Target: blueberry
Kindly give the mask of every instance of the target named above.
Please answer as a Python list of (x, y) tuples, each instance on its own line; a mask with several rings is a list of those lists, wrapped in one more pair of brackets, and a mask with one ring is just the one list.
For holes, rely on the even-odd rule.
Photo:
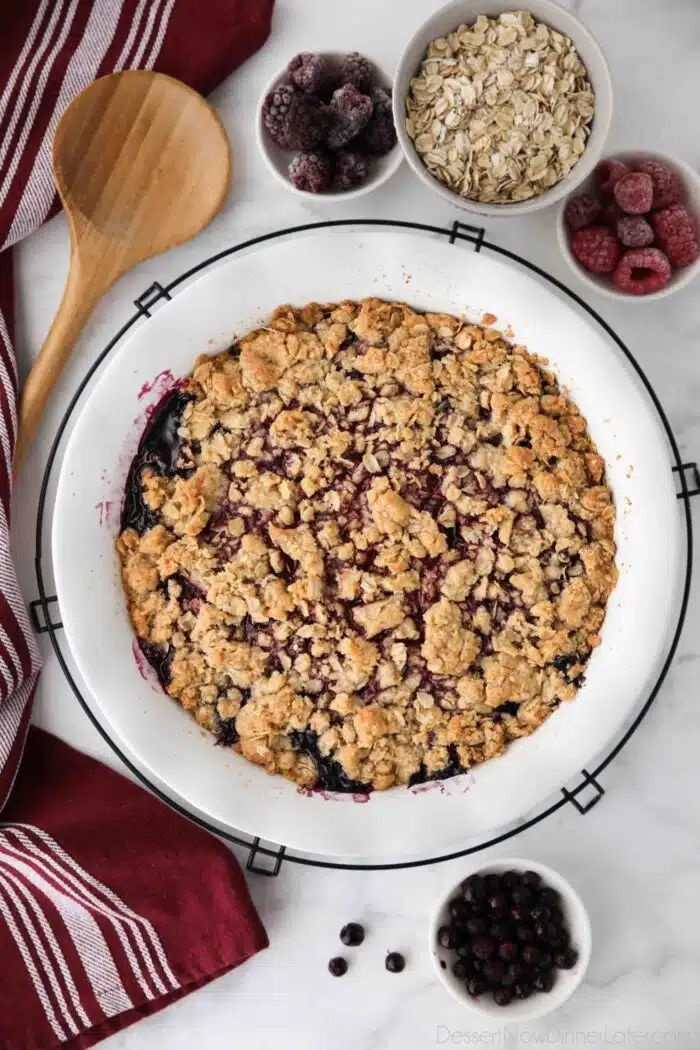
[(508, 923), (501, 919), (497, 919), (491, 923), (487, 931), (499, 941), (511, 940), (511, 928)]
[(521, 981), (525, 976), (526, 970), (522, 963), (518, 960), (509, 961), (507, 973), (517, 982)]
[(527, 870), (522, 877), (522, 882), (531, 889), (537, 888), (541, 883), (541, 876), (537, 873), (531, 870)]
[(466, 940), (456, 946), (455, 950), (457, 955), (461, 958), (468, 958), (472, 955), (470, 942)]
[(533, 895), (531, 890), (525, 886), (515, 887), (512, 893), (511, 897), (514, 905), (522, 906), (523, 908), (527, 908), (532, 903)]
[(537, 947), (531, 942), (527, 942), (522, 949), (522, 959), (525, 964), (534, 966), (538, 964), (540, 960), (540, 953)]
[(533, 930), (528, 926), (522, 924), (517, 926), (515, 931), (517, 939), (521, 941), (530, 941), (534, 938)]
[(500, 982), (501, 986), (510, 988), (514, 986), (516, 982), (516, 978), (507, 970)]
[(510, 912), (510, 916), (513, 921), (517, 923), (522, 923), (526, 922), (528, 915), (527, 910), (523, 907), (516, 904), (511, 907)]
[(543, 992), (550, 992), (554, 986), (555, 980), (555, 976), (553, 970), (538, 970), (533, 981), (533, 987), (537, 990)]
[(466, 961), (460, 958), (452, 965), (452, 972), (457, 979), (462, 980), (466, 979), (468, 972), (468, 967)]
[(519, 873), (513, 870), (509, 870), (502, 874), (502, 883), (505, 888), (512, 891), (515, 887), (519, 885), (521, 881), (521, 877)]
[(567, 970), (573, 968), (578, 960), (578, 954), (575, 949), (570, 948), (557, 954), (554, 959), (554, 965), (558, 968)]
[(506, 972), (506, 967), (504, 962), (500, 959), (490, 959), (483, 965), (483, 975), (485, 979), (493, 983), (500, 983)]
[(385, 961), (385, 967), (389, 972), (396, 973), (402, 972), (405, 967), (405, 958), (400, 952), (391, 952), (387, 954)]
[(500, 944), (498, 948), (498, 953), (501, 959), (509, 962), (517, 958), (519, 949), (517, 944), (512, 941), (505, 941)]
[(548, 939), (548, 942), (551, 947), (557, 949), (566, 949), (569, 945), (569, 933), (561, 927), (556, 927), (555, 932), (550, 935)]
[(449, 949), (453, 948), (455, 946), (451, 928), (444, 925), (439, 928), (437, 937), (438, 943), (442, 948)]
[(454, 946), (468, 939), (468, 931), (465, 923), (457, 922), (453, 921), (450, 925), (451, 938)]
[[(466, 923), (466, 928), (471, 936), (475, 936), (479, 934), (486, 933), (489, 929), (489, 924), (487, 918), (482, 916), (471, 916)], [(493, 932), (492, 927), (490, 932)]]
[(543, 951), (540, 949), (539, 953), (539, 957), (538, 966), (543, 969), (551, 968), (553, 964), (553, 959), (551, 953), (547, 951)]
[(507, 906), (507, 900), (505, 895), (501, 890), (491, 895), (488, 900), (489, 907), (492, 913), (496, 914), (500, 914), (506, 910)]
[(494, 990), (493, 997), (494, 1003), (499, 1006), (507, 1006), (513, 1001), (513, 993), (509, 987), (502, 987)]
[(486, 896), (486, 887), (484, 878), (478, 874), (474, 874), (466, 879), (462, 884), (463, 893), (465, 900), (470, 901), (478, 900)]
[(495, 873), (491, 873), (485, 876), (485, 881), (486, 889), (489, 895), (501, 891), (501, 876)]
[(486, 934), (482, 934), (473, 939), (472, 946), (472, 951), (475, 958), (485, 960), (493, 957), (496, 951), (496, 940), (491, 936)]
[(344, 925), (340, 932), (340, 938), (343, 944), (347, 946), (358, 946), (364, 941), (365, 933), (363, 926), (358, 923), (352, 922)]
[(467, 980), (466, 989), (469, 995), (473, 997), (477, 997), (485, 993), (487, 989), (485, 982), (478, 977), (472, 977)]
[(539, 892), (537, 900), (537, 903), (550, 907), (555, 906), (559, 906), (560, 902), (560, 896), (557, 891), (549, 887), (544, 887)]
[(328, 970), (332, 975), (337, 977), (342, 976), (347, 972), (348, 964), (346, 960), (342, 957), (335, 957), (330, 960), (328, 964)]
[(531, 984), (525, 981), (516, 984), (514, 989), (515, 997), (522, 1000), (529, 998), (532, 993), (532, 988)]
[(530, 908), (529, 915), (532, 920), (536, 922), (546, 921), (550, 916), (550, 909), (544, 905), (536, 904)]
[(466, 919), (469, 910), (465, 901), (459, 898), (455, 898), (449, 902), (448, 909), (451, 916), (456, 919)]

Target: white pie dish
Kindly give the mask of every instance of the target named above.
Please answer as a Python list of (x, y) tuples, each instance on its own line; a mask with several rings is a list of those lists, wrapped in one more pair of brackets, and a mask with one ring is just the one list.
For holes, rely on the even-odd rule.
[[(313, 854), (384, 858), (445, 852), (522, 816), (579, 772), (633, 713), (664, 652), (667, 638), (657, 625), (671, 622), (680, 556), (679, 521), (664, 433), (638, 380), (610, 343), (570, 306), (526, 274), (484, 255), (414, 234), (331, 230), (304, 235), (222, 264), (180, 292), (138, 329), (104, 370), (70, 436), (59, 481), (53, 527), (53, 549), (57, 592), (67, 638), (97, 718), (115, 742), (153, 783), (196, 814), (225, 829), (239, 829)], [(611, 598), (602, 644), (591, 660), (586, 684), (573, 704), (565, 705), (532, 736), (513, 745), (507, 754), (451, 781), (371, 795), (368, 804), (353, 804), (353, 797), (309, 797), (279, 777), (270, 777), (231, 751), (217, 747), (152, 681), (143, 678), (132, 656), (134, 637), (126, 615), (113, 541), (118, 529), (123, 483), (149, 407), (156, 403), (173, 378), (189, 372), (198, 353), (226, 348), (234, 337), (259, 324), (278, 303), (333, 300), (379, 293), (420, 306), (479, 316), (488, 309), (531, 349), (549, 356), (560, 380), (570, 388), (608, 465), (609, 478), (619, 509), (617, 532), (621, 581)]]

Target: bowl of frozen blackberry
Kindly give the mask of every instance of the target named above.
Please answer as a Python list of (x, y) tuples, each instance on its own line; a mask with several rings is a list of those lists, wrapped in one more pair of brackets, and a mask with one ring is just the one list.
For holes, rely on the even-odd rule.
[(260, 101), (257, 119), (257, 137), (260, 151), (271, 173), (292, 192), (309, 200), (351, 200), (380, 186), (397, 170), (402, 158), (395, 132), (391, 98), (391, 81), (374, 62), (357, 52), (301, 52), (293, 57), (282, 72), (277, 74), (268, 85)]
[(436, 911), (430, 930), (430, 949), (440, 980), (456, 999), (477, 1013), (506, 1022), (530, 1021), (545, 1016), (563, 1004), (582, 982), (591, 955), (591, 929), (587, 911), (577, 892), (563, 876), (544, 864), (520, 859), (505, 859), (475, 867), (445, 894)]

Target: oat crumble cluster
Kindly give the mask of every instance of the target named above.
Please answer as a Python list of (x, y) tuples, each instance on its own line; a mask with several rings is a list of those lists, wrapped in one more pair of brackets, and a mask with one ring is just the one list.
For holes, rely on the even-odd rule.
[(351, 791), (381, 789), (450, 776), (503, 752), (509, 741), (529, 734), (577, 690), (604, 619), (607, 599), (616, 582), (613, 499), (585, 421), (540, 359), (505, 341), (498, 331), (444, 314), (421, 313), (402, 303), (371, 300), (278, 308), (267, 325), (247, 335), (223, 354), (199, 358), (192, 374), (152, 417), (129, 475), (118, 548), (129, 612), (140, 646), (168, 692), (204, 727), (251, 761), (302, 786)]

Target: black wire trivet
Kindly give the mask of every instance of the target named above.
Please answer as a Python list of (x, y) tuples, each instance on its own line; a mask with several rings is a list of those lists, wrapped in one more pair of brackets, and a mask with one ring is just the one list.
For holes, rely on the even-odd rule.
[[(292, 227), (256, 237), (221, 251), (188, 270), (164, 287), (156, 281), (133, 302), (137, 310), (103, 349), (79, 385), (62, 419), (51, 447), (40, 490), (35, 541), (35, 568), (40, 598), (31, 603), (30, 610), (37, 633), (48, 633), (64, 675), (90, 721), (125, 765), (144, 785), (169, 806), (214, 834), (249, 850), (247, 869), (260, 874), (278, 875), (283, 859), (308, 866), (336, 869), (379, 870), (417, 867), (462, 857), (498, 844), (539, 823), (567, 804), (573, 805), (580, 815), (586, 815), (606, 793), (598, 779), (636, 731), (656, 698), (676, 652), (686, 615), (691, 584), (693, 540), (690, 498), (700, 494), (700, 473), (696, 462), (683, 462), (668, 419), (652, 386), (630, 351), (610, 326), (593, 308), (556, 278), (516, 253), (487, 241), (484, 229), (454, 222), (451, 229), (407, 221), (366, 219), (325, 221)], [(156, 786), (131, 762), (98, 719), (85, 699), (66, 662), (58, 632), (62, 626), (60, 620), (52, 618), (58, 601), (57, 596), (46, 594), (42, 562), (42, 544), (47, 494), (58, 449), (66, 428), (83, 393), (101, 364), (140, 318), (149, 318), (158, 301), (171, 299), (173, 291), (194, 275), (200, 273), (225, 258), (257, 245), (286, 236), (318, 229), (353, 226), (399, 228), (446, 236), (451, 244), (461, 241), (471, 244), (477, 253), (485, 249), (514, 261), (547, 281), (593, 318), (630, 362), (650, 397), (668, 438), (680, 487), (677, 497), (683, 504), (686, 539), (686, 567), (678, 618), (670, 647), (658, 677), (646, 701), (632, 722), (614, 746), (592, 771), (582, 770), (580, 783), (570, 789), (563, 787), (555, 802), (525, 820), (519, 821), (483, 842), (441, 856), (387, 863), (354, 863), (350, 861), (331, 861), (292, 852), (284, 846), (262, 845), (259, 837), (224, 831), (170, 798)], [(268, 867), (260, 867), (259, 857), (269, 858)], [(580, 797), (585, 791), (588, 797), (584, 802)]]

